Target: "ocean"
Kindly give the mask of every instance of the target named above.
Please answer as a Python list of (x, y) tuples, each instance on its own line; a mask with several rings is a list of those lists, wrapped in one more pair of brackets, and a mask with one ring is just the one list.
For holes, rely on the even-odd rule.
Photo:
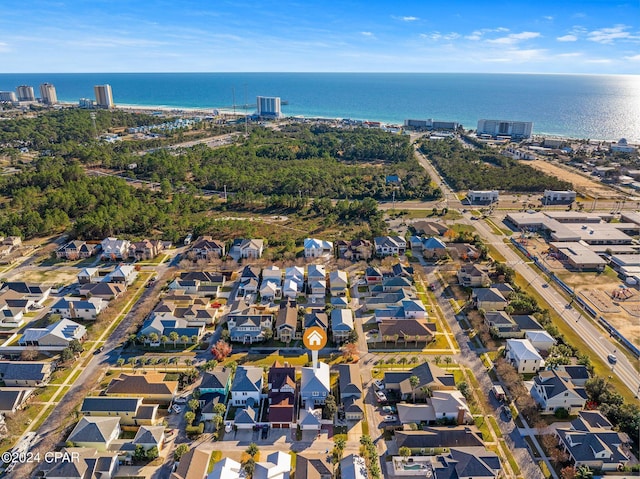
[(39, 83), (47, 82), (55, 84), (59, 102), (77, 102), (79, 98), (94, 98), (93, 86), (97, 84), (111, 84), (115, 104), (185, 108), (230, 109), (236, 104), (238, 111), (254, 111), (255, 96), (278, 96), (288, 103), (281, 107), (284, 115), (311, 117), (346, 118), (400, 124), (406, 119), (432, 119), (442, 121), (456, 121), (468, 128), (475, 129), (480, 118), (534, 122), (534, 134), (590, 139), (616, 140), (623, 138), (640, 143), (640, 76), (588, 75), (488, 74), (430, 73), (426, 74), (394, 73), (157, 73), (92, 74), (0, 74), (0, 90), (14, 90), (19, 85), (33, 85), (37, 95)]

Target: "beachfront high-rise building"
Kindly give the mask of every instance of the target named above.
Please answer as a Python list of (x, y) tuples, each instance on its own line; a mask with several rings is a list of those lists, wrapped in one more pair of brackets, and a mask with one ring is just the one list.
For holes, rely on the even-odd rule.
[(0, 102), (17, 102), (17, 98), (15, 93), (12, 91), (0, 91)]
[(280, 97), (269, 97), (257, 96), (257, 115), (261, 117), (273, 117), (278, 118), (282, 116), (281, 109), (281, 101)]
[(16, 88), (18, 101), (35, 101), (35, 97), (34, 88), (31, 86), (25, 85), (21, 85)]
[(44, 83), (40, 85), (40, 89), (41, 99), (42, 103), (49, 105), (57, 104), (57, 97), (56, 90), (54, 85), (49, 83)]
[(113, 108), (114, 106), (111, 87), (108, 83), (104, 85), (98, 85), (94, 86), (94, 89), (96, 101), (96, 106), (99, 108)]
[(509, 136), (513, 138), (530, 138), (532, 134), (533, 124), (532, 122), (509, 121), (501, 120), (492, 120), (482, 119), (478, 121), (477, 130), (477, 135), (505, 136)]

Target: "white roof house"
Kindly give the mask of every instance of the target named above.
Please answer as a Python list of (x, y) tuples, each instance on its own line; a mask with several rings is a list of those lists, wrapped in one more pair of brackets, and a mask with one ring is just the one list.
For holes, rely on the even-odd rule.
[(542, 330), (543, 331), (525, 331), (525, 339), (529, 340), (534, 347), (539, 351), (547, 351), (558, 342), (546, 331)]
[(306, 238), (304, 241), (304, 254), (306, 258), (332, 257), (333, 252), (333, 243), (328, 241), (318, 239), (310, 238)]
[(61, 320), (44, 328), (27, 328), (19, 341), (19, 345), (45, 347), (49, 346), (66, 348), (73, 339), (80, 341), (86, 336), (86, 327), (68, 319), (61, 319)]
[(508, 339), (507, 342), (505, 351), (507, 360), (514, 366), (519, 373), (537, 373), (542, 367), (543, 369), (545, 363), (542, 357), (528, 339)]

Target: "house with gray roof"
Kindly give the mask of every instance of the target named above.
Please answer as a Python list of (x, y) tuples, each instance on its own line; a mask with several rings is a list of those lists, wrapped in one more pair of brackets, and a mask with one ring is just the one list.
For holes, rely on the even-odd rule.
[(477, 288), (473, 290), (472, 299), (474, 305), (477, 309), (481, 309), (485, 311), (501, 311), (505, 309), (508, 304), (507, 300), (497, 288)]
[(340, 402), (344, 410), (346, 420), (351, 420), (358, 421), (363, 419), (364, 415), (363, 393), (360, 369), (359, 364), (341, 364), (337, 366), (339, 378)]
[(214, 393), (218, 394), (226, 398), (231, 388), (231, 368), (228, 368), (219, 366), (210, 371), (205, 371), (202, 375), (202, 379), (198, 389), (201, 394)]
[(421, 243), (423, 257), (429, 259), (434, 259), (441, 258), (447, 255), (446, 244), (440, 239), (433, 237), (423, 239)]
[(320, 405), (324, 404), (330, 392), (330, 368), (328, 364), (318, 361), (317, 367), (310, 366), (301, 368), (302, 377), (301, 375), (300, 397), (304, 408)]
[(328, 315), (324, 311), (324, 309), (317, 308), (313, 308), (309, 313), (305, 313), (304, 320), (304, 329), (307, 329), (311, 327), (316, 326), (321, 328), (327, 330), (329, 326), (329, 322)]
[(256, 425), (259, 420), (258, 413), (259, 407), (259, 403), (254, 402), (253, 398), (249, 398), (243, 407), (237, 410), (235, 416), (234, 420), (234, 424), (238, 430), (245, 429), (253, 429)]
[(530, 393), (539, 405), (542, 413), (552, 414), (558, 409), (562, 408), (574, 414), (584, 408), (588, 398), (584, 387), (576, 386), (572, 381), (571, 376), (563, 370), (558, 369), (541, 371), (533, 380), (533, 386)]
[(364, 458), (355, 454), (350, 454), (342, 459), (340, 462), (341, 479), (368, 479), (368, 474), (366, 464)]
[(107, 237), (101, 243), (101, 259), (104, 261), (121, 261), (127, 258), (129, 253), (130, 242), (127, 240), (123, 240), (112, 237)]
[(126, 285), (121, 283), (100, 282), (98, 283), (86, 283), (81, 285), (79, 289), (79, 294), (88, 298), (100, 298), (106, 301), (110, 301), (119, 297), (126, 291)]
[(353, 311), (350, 309), (333, 309), (331, 312), (331, 326), (333, 339), (337, 343), (342, 343), (348, 340), (354, 329)]
[(263, 369), (258, 367), (250, 366), (239, 366), (236, 370), (234, 379), (231, 388), (231, 403), (235, 406), (243, 406), (247, 404), (248, 399), (253, 399), (254, 404), (259, 405), (263, 386)]
[[(447, 372), (441, 368), (431, 363), (425, 363), (415, 367), (411, 370), (407, 371), (389, 371), (384, 373), (384, 383), (386, 388), (397, 392), (404, 399), (412, 398), (414, 392), (417, 399), (421, 397), (425, 394), (420, 390), (427, 385), (432, 391), (439, 390), (455, 389), (455, 382), (453, 374)], [(414, 391), (410, 383), (410, 376), (417, 376), (420, 381)]]
[(409, 447), (414, 453), (418, 453), (423, 449), (446, 447), (471, 447), (484, 446), (484, 441), (482, 435), (476, 426), (469, 426), (437, 427), (426, 427), (421, 430), (414, 431), (410, 430), (396, 431), (395, 437), (398, 448), (403, 447)]
[(6, 414), (9, 413), (15, 413), (16, 411), (21, 409), (34, 390), (33, 388), (8, 388), (0, 387), (0, 413)]
[(41, 349), (52, 348), (55, 350), (67, 348), (72, 340), (84, 341), (87, 333), (85, 327), (68, 319), (62, 319), (59, 321), (49, 325), (44, 328), (27, 328), (17, 343), (21, 346), (32, 346)]
[(290, 454), (280, 451), (276, 451), (268, 455), (265, 461), (257, 462), (255, 465), (255, 469), (251, 479), (289, 479), (292, 466), (292, 459)]
[(305, 238), (303, 243), (304, 251), (304, 258), (331, 258), (333, 254), (333, 243), (329, 241), (319, 239), (311, 238)]
[(465, 448), (459, 447), (452, 447), (448, 454), (442, 454), (435, 457), (433, 461), (433, 475), (435, 479), (460, 479), (477, 478), (490, 479), (497, 478), (501, 471), (501, 467), (499, 457), (493, 452), (488, 450), (483, 446)]
[(160, 451), (163, 445), (165, 436), (164, 431), (166, 427), (162, 426), (141, 426), (136, 433), (135, 437), (132, 441), (132, 445), (135, 446), (141, 445), (146, 450), (156, 447)]
[(120, 418), (120, 425), (137, 426), (146, 425), (153, 426), (161, 422), (162, 418), (158, 414), (158, 404), (143, 404), (143, 397), (119, 397), (97, 396), (89, 396), (84, 399), (80, 409), (81, 414), (87, 417), (115, 417)]
[(374, 237), (374, 245), (376, 256), (383, 257), (395, 255), (404, 255), (407, 248), (407, 243), (405, 239), (399, 236), (383, 236), (383, 237)]
[(18, 387), (22, 386), (35, 387), (44, 386), (48, 383), (55, 368), (55, 363), (49, 362), (15, 361), (0, 361), (0, 379), (9, 387)]
[(250, 344), (265, 341), (264, 331), (268, 329), (272, 329), (273, 323), (273, 316), (270, 314), (265, 314), (263, 310), (259, 310), (254, 307), (249, 307), (242, 299), (234, 306), (232, 311), (227, 316), (227, 323), (230, 335), (231, 342), (239, 342), (245, 344)]
[(224, 242), (219, 240), (213, 239), (212, 236), (201, 236), (192, 243), (191, 249), (196, 259), (208, 259), (214, 257), (222, 258), (226, 252), (226, 247)]
[(55, 303), (51, 309), (52, 313), (61, 315), (63, 318), (70, 319), (93, 320), (97, 319), (98, 314), (104, 310), (107, 306), (107, 302), (99, 297), (91, 297), (90, 299), (84, 300), (73, 298), (62, 298)]
[(302, 453), (298, 453), (296, 461), (296, 469), (295, 473), (297, 477), (308, 479), (333, 479), (333, 465), (328, 462), (326, 458), (326, 455), (318, 457), (315, 455), (306, 455)]
[(511, 363), (516, 369), (518, 373), (535, 373), (544, 367), (545, 363), (543, 358), (528, 340), (524, 339), (507, 339), (505, 350), (507, 361)]
[(575, 467), (586, 466), (593, 470), (614, 471), (628, 464), (631, 458), (628, 447), (630, 440), (626, 434), (614, 431), (611, 423), (598, 411), (581, 411), (578, 418), (572, 421), (569, 428), (557, 428), (556, 433), (561, 446), (569, 455), (571, 461)]
[(469, 265), (463, 265), (457, 274), (458, 280), (461, 286), (466, 287), (485, 287), (490, 285), (490, 279), (487, 271), (473, 264)]
[(254, 259), (260, 258), (262, 256), (264, 249), (264, 239), (237, 239), (233, 241), (229, 254), (237, 258)]
[(81, 240), (73, 240), (59, 248), (56, 252), (56, 257), (60, 259), (74, 260), (88, 258), (96, 254), (98, 248), (98, 244), (91, 244)]
[(61, 452), (68, 455), (67, 457), (74, 457), (78, 460), (57, 461), (46, 464), (45, 469), (44, 477), (48, 479), (79, 479), (98, 478), (105, 479), (115, 477), (119, 467), (118, 453), (101, 452), (93, 448), (72, 447), (70, 448), (63, 448)]
[(103, 452), (108, 450), (112, 442), (117, 439), (120, 434), (120, 419), (116, 417), (82, 417), (68, 437), (66, 442), (71, 442), (77, 447), (85, 447), (94, 448), (99, 451)]
[(183, 293), (204, 297), (214, 298), (218, 296), (221, 288), (225, 285), (225, 276), (219, 273), (200, 271), (182, 272), (180, 276), (169, 284), (169, 290), (185, 291)]

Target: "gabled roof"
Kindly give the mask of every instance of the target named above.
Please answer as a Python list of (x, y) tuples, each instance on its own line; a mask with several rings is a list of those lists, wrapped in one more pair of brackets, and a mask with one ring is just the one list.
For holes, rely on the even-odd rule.
[(132, 442), (135, 445), (139, 444), (146, 445), (152, 444), (160, 448), (164, 437), (164, 426), (148, 426), (142, 425), (138, 430)]
[(321, 409), (315, 409), (308, 408), (310, 409), (302, 409), (300, 412), (300, 417), (298, 423), (301, 426), (321, 426)]
[(328, 393), (330, 390), (330, 368), (328, 364), (319, 361), (317, 369), (312, 366), (301, 368), (301, 393), (303, 394), (315, 391)]
[(547, 399), (551, 399), (555, 397), (562, 396), (567, 392), (572, 393), (585, 399), (587, 398), (584, 388), (576, 387), (573, 383), (570, 376), (566, 372), (559, 370), (547, 370), (545, 371), (541, 371), (534, 379), (534, 383), (538, 389), (539, 388), (546, 392)]
[(142, 397), (116, 397), (96, 396), (94, 397), (86, 397), (83, 401), (80, 411), (83, 412), (123, 412), (135, 414), (142, 402)]
[(359, 397), (362, 395), (362, 383), (360, 373), (360, 367), (356, 364), (339, 364), (337, 368), (339, 376), (339, 387), (341, 396), (350, 395), (355, 395)]
[(67, 439), (69, 441), (75, 443), (102, 443), (107, 444), (115, 430), (119, 428), (120, 417), (82, 417)]
[(364, 458), (358, 455), (352, 454), (344, 458), (340, 461), (341, 479), (367, 479), (368, 476), (366, 464)]
[(237, 411), (234, 421), (237, 424), (255, 424), (257, 420), (257, 412), (255, 408), (248, 406)]
[(202, 376), (202, 381), (199, 387), (201, 389), (225, 389), (228, 384), (231, 373), (231, 368), (217, 367), (210, 371), (204, 372)]
[(273, 365), (269, 370), (268, 377), (268, 383), (271, 389), (281, 389), (283, 386), (288, 385), (292, 386), (294, 390), (296, 385), (295, 378), (295, 368), (291, 367), (277, 366)]
[(250, 366), (239, 366), (236, 370), (235, 376), (231, 388), (232, 392), (261, 392), (263, 383), (263, 372), (262, 368)]
[(378, 277), (382, 278), (382, 274), (379, 268), (372, 266), (368, 266), (365, 271), (365, 276), (370, 277)]
[(333, 466), (329, 463), (327, 461), (324, 455), (318, 458), (316, 457), (308, 457), (301, 453), (297, 455), (296, 464), (296, 477), (299, 477), (307, 479), (319, 479), (323, 477), (333, 477)]
[(260, 275), (260, 271), (259, 267), (248, 265), (243, 268), (243, 269), (240, 276), (242, 278), (247, 278), (258, 279)]
[(435, 479), (452, 479), (472, 477), (475, 478), (494, 478), (498, 473), (501, 467), (499, 459), (497, 455), (483, 447), (470, 447), (466, 448), (451, 448), (448, 455), (437, 456), (437, 460), (435, 470)]
[(69, 342), (75, 339), (80, 340), (86, 333), (86, 328), (83, 326), (75, 322), (68, 319), (62, 319), (59, 321), (49, 325), (44, 328), (29, 328), (24, 331), (24, 333), (20, 339), (20, 343), (36, 342), (47, 336), (53, 336)]
[(43, 362), (17, 361), (0, 361), (0, 374), (5, 382), (8, 380), (22, 380), (41, 381), (47, 377), (50, 374), (52, 367), (51, 363)]
[(33, 388), (24, 388), (13, 387), (9, 388), (0, 388), (0, 412), (10, 413), (21, 406), (25, 400), (29, 397), (34, 390)]
[(530, 341), (521, 339), (507, 339), (507, 350), (511, 351), (512, 355), (520, 360), (534, 360), (539, 361), (543, 359), (533, 346)]
[(177, 392), (178, 386), (178, 381), (165, 381), (163, 373), (149, 372), (141, 375), (137, 374), (130, 375), (121, 373), (119, 377), (112, 380), (107, 389), (107, 394), (124, 394), (159, 395), (173, 395)]
[(352, 331), (354, 328), (353, 312), (349, 309), (335, 309), (331, 311), (331, 323), (333, 332), (340, 331)]
[(330, 251), (333, 247), (333, 243), (328, 241), (312, 238), (305, 238), (304, 241), (304, 249), (320, 249), (324, 250), (329, 249)]
[(318, 326), (324, 329), (328, 328), (329, 323), (327, 314), (323, 311), (315, 309), (310, 312), (311, 313), (306, 313), (304, 317), (304, 325), (305, 329), (314, 326)]
[(446, 249), (446, 244), (442, 241), (439, 239), (434, 237), (430, 237), (423, 240), (422, 243), (424, 249)]
[(476, 301), (481, 302), (496, 302), (507, 303), (507, 301), (499, 290), (495, 288), (477, 288), (473, 290), (473, 297)]
[(191, 449), (181, 458), (177, 467), (170, 477), (170, 479), (201, 479), (206, 476), (211, 452), (199, 447)]
[(307, 267), (307, 277), (309, 278), (325, 280), (326, 278), (326, 271), (324, 265), (309, 264)]
[(405, 446), (413, 449), (418, 448), (447, 447), (463, 447), (484, 446), (484, 442), (481, 434), (477, 427), (473, 426), (457, 426), (453, 427), (428, 427), (420, 431), (397, 431), (395, 434), (398, 448)]

